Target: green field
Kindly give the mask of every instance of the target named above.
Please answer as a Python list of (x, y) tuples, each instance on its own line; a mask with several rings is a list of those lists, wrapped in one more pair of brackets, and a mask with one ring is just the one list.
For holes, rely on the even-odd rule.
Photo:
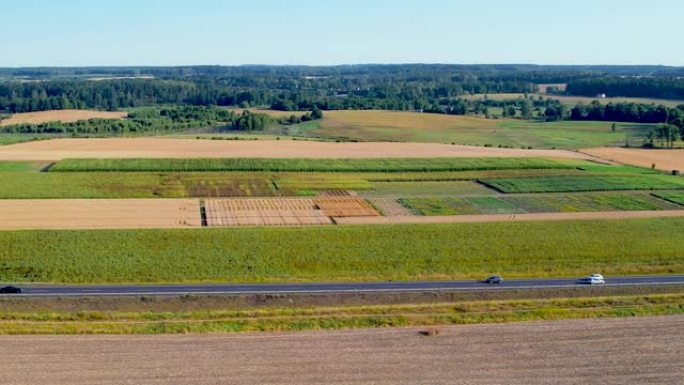
[(158, 172), (247, 171), (292, 172), (423, 172), (512, 169), (556, 169), (573, 168), (588, 162), (532, 158), (388, 158), (366, 159), (294, 159), (240, 158), (226, 158), (222, 159), (68, 159), (56, 163), (50, 170), (57, 172)]
[(684, 178), (680, 177), (664, 175), (635, 175), (631, 176), (576, 176), (554, 177), (520, 178), (480, 179), (481, 183), (504, 193), (529, 193), (562, 192), (600, 191), (623, 190), (669, 190), (684, 189)]
[(362, 195), (369, 198), (376, 197), (434, 197), (460, 195), (490, 195), (496, 192), (472, 181), (417, 181), (409, 182), (395, 181), (393, 182), (376, 182), (372, 183), (372, 188), (364, 191)]
[(611, 131), (612, 122), (578, 121), (544, 122), (513, 119), (487, 119), (478, 117), (408, 112), (370, 110), (357, 111), (327, 111), (323, 120), (315, 123), (314, 128), (308, 121), (306, 129), (297, 130), (297, 135), (305, 135), (322, 138), (337, 138), (364, 141), (436, 142), (498, 147), (498, 146), (518, 148), (522, 147), (575, 149), (582, 148), (623, 145), (628, 139), (636, 145), (641, 144), (643, 137), (656, 125), (648, 124), (616, 123), (616, 132)]
[(45, 167), (48, 164), (41, 162), (36, 162), (14, 161), (0, 161), (0, 172), (17, 172), (38, 171)]
[(35, 135), (11, 134), (0, 134), (0, 145), (6, 145), (24, 142), (38, 140), (42, 138)]
[(674, 192), (658, 192), (653, 194), (653, 195), (666, 200), (673, 203), (684, 206), (684, 192), (680, 191), (676, 191)]
[(581, 276), (593, 271), (611, 275), (684, 273), (684, 257), (681, 251), (681, 234), (684, 218), (629, 219), (628, 220), (451, 224), (284, 228), (237, 228), (177, 230), (30, 231), (0, 232), (0, 282), (122, 283), (127, 282), (264, 282), (406, 280), (434, 279), (472, 279), (499, 272), (508, 277), (550, 277)]
[(479, 197), (459, 198), (417, 198), (401, 199), (400, 202), (407, 207), (427, 216), (438, 215), (489, 214), (547, 213), (560, 212), (630, 211), (669, 210), (682, 209), (679, 205), (655, 197), (647, 193), (623, 193), (618, 192), (614, 193), (553, 194), (526, 196)]

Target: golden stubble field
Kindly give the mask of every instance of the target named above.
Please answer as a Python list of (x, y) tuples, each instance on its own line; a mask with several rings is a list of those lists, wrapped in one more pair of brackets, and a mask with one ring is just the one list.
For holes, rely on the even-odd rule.
[(150, 138), (69, 138), (29, 142), (10, 145), (0, 147), (0, 160), (17, 161), (56, 161), (68, 158), (234, 158), (242, 157), (251, 158), (417, 158), (440, 157), (536, 157), (578, 159), (593, 159), (589, 155), (563, 150), (537, 150), (494, 148), (431, 143), (385, 142), (347, 142), (343, 143), (308, 141), (286, 141), (268, 140), (246, 141), (218, 141), (195, 139)]
[(0, 230), (55, 229), (125, 229), (148, 228), (180, 228), (199, 227), (201, 223), (199, 201), (191, 199), (56, 199), (54, 200), (0, 200)]
[(127, 112), (117, 111), (112, 112), (108, 111), (80, 110), (66, 109), (68, 110), (56, 110), (13, 114), (7, 119), (0, 120), (0, 126), (5, 126), (28, 123), (35, 124), (58, 121), (67, 123), (98, 118), (101, 119), (123, 119), (128, 115)]
[(678, 170), (684, 174), (684, 149), (678, 149), (664, 150), (656, 149), (616, 148), (609, 147), (582, 149), (583, 153), (620, 163), (650, 168), (654, 165), (656, 169), (665, 171)]
[(659, 317), (569, 320), (511, 324), (443, 326), (437, 336), (423, 337), (416, 328), (401, 328), (261, 334), (251, 333), (235, 335), (102, 336), (0, 336), (0, 370), (4, 383), (17, 385), (50, 384), (54, 385), (105, 384), (318, 384), (473, 384), (498, 384), (559, 385), (589, 383), (612, 384), (640, 383), (677, 384), (684, 376), (684, 316)]

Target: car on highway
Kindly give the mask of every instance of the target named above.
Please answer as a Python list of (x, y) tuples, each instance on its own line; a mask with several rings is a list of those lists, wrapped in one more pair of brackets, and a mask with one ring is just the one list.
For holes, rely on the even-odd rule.
[(483, 282), (489, 284), (500, 284), (503, 282), (503, 278), (499, 275), (494, 275), (485, 279)]
[(593, 274), (589, 276), (578, 280), (578, 283), (593, 285), (600, 284), (605, 284), (605, 280), (603, 276), (600, 274)]
[(22, 292), (22, 290), (18, 287), (10, 285), (8, 286), (7, 286), (0, 288), (0, 294), (18, 294)]

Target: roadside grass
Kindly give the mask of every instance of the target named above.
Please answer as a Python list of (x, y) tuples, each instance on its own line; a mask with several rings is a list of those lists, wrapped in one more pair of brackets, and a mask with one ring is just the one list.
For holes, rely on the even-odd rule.
[(518, 196), (482, 197), (452, 198), (426, 198), (400, 199), (401, 203), (408, 208), (416, 211), (422, 215), (430, 216), (439, 215), (492, 214), (541, 213), (566, 212), (626, 211), (676, 210), (683, 208), (674, 203), (659, 199), (647, 193), (635, 192), (624, 193), (620, 192), (611, 192), (609, 193), (588, 193)]
[(493, 301), (471, 301), (429, 304), (290, 308), (260, 308), (240, 310), (216, 310), (181, 312), (123, 312), (111, 311), (45, 312), (22, 313), (14, 312), (0, 312), (0, 334), (165, 334), (188, 333), (229, 333), (255, 331), (287, 331), (385, 327), (428, 326), (515, 322), (585, 318), (624, 317), (684, 314), (684, 294), (654, 294), (650, 295)]
[(582, 221), (468, 223), (404, 225), (276, 228), (272, 227), (156, 230), (24, 231), (0, 232), (0, 282), (108, 283), (237, 282), (378, 281), (393, 280), (473, 279), (496, 273), (511, 277), (571, 277), (593, 272), (615, 275), (681, 273), (684, 269), (680, 238), (684, 218), (637, 219)]
[(589, 162), (559, 160), (540, 158), (393, 158), (361, 159), (305, 159), (301, 158), (281, 159), (253, 158), (197, 159), (140, 159), (67, 159), (56, 163), (50, 170), (54, 172), (191, 172), (218, 171), (258, 171), (281, 172), (421, 172), (524, 169), (568, 169)]
[(520, 178), (480, 179), (481, 183), (504, 193), (528, 193), (561, 192), (602, 191), (621, 190), (667, 190), (684, 189), (684, 178), (665, 175), (653, 175), (607, 176), (576, 176), (554, 177)]

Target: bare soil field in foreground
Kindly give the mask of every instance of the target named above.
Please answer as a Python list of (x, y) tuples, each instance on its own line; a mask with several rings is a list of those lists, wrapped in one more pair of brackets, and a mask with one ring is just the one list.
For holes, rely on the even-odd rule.
[(52, 111), (46, 111), (22, 113), (13, 114), (7, 119), (0, 120), (0, 126), (6, 126), (25, 123), (36, 124), (59, 121), (66, 123), (99, 118), (100, 119), (121, 119), (127, 117), (127, 112), (114, 111), (74, 110), (54, 110)]
[(441, 327), (437, 336), (425, 337), (413, 328), (267, 334), (163, 336), (0, 336), (0, 370), (5, 385), (36, 384), (70, 385), (85, 384), (324, 384), (572, 384), (585, 383), (618, 384), (644, 383), (676, 384), (684, 377), (684, 316), (663, 316), (658, 317), (572, 320), (511, 324), (474, 325)]
[(188, 199), (139, 199), (111, 200), (105, 199), (93, 200), (83, 199), (59, 200), (0, 200), (0, 230), (39, 229), (106, 229), (143, 228), (174, 228), (197, 227), (201, 226), (201, 220), (198, 200)]
[(242, 157), (265, 158), (409, 158), (432, 157), (537, 157), (583, 159), (593, 159), (589, 155), (560, 150), (532, 150), (474, 147), (434, 143), (352, 142), (343, 143), (304, 141), (217, 141), (190, 139), (150, 138), (98, 138), (96, 139), (61, 139), (14, 144), (0, 147), (0, 160), (21, 160), (56, 161), (67, 158), (231, 158)]
[(684, 210), (663, 210), (661, 211), (624, 211), (590, 212), (549, 213), (503, 214), (461, 215), (427, 216), (390, 216), (334, 218), (336, 223), (342, 225), (381, 224), (401, 224), (444, 223), (465, 223), (488, 222), (519, 221), (549, 221), (572, 220), (591, 220), (614, 219), (647, 218), (672, 217), (684, 217)]
[(649, 168), (654, 164), (657, 169), (667, 171), (678, 170), (684, 174), (684, 150), (680, 149), (665, 150), (643, 149), (603, 147), (582, 150), (581, 152), (597, 157), (621, 163), (645, 167)]

